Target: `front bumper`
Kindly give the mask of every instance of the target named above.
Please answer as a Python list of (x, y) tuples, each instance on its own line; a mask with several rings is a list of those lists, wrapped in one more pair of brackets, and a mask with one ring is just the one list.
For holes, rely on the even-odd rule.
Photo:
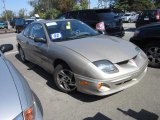
[[(109, 80), (97, 80), (78, 75), (75, 75), (76, 80), (77, 90), (84, 93), (93, 95), (102, 96), (111, 94), (121, 91), (130, 87), (134, 85), (140, 81), (145, 75), (147, 71), (147, 64), (142, 67), (142, 68), (137, 71), (133, 73), (128, 74), (114, 78), (113, 78)], [(86, 81), (89, 83), (86, 85), (81, 85), (80, 82), (82, 81)], [(102, 85), (99, 89), (98, 87), (99, 83), (103, 84)]]

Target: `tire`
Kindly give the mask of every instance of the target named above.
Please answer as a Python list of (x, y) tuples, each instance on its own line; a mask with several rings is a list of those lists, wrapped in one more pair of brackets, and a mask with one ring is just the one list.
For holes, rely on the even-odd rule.
[(63, 64), (60, 64), (56, 66), (53, 74), (53, 78), (56, 85), (59, 90), (66, 93), (72, 93), (76, 91), (76, 86), (75, 82), (74, 75), (71, 70), (67, 65)]
[(25, 57), (25, 54), (21, 46), (19, 49), (19, 54), (22, 62), (26, 63), (27, 62), (28, 62)]
[(149, 60), (149, 66), (152, 67), (160, 67), (160, 43), (156, 42), (158, 43), (154, 42), (156, 43), (147, 45), (146, 49), (145, 50), (147, 56)]
[(129, 19), (128, 22), (131, 23), (131, 19)]

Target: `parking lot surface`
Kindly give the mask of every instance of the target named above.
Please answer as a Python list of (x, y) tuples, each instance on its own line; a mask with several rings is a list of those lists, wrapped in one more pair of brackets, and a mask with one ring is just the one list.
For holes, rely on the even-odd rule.
[[(12, 43), (14, 46), (14, 50), (5, 54), (7, 58), (11, 61), (27, 80), (29, 84), (32, 89), (38, 96), (42, 104), (44, 113), (44, 120), (159, 120), (160, 118), (160, 69), (152, 68), (148, 68), (148, 71), (145, 77), (141, 82), (134, 86), (130, 88), (112, 95), (108, 96), (101, 97), (88, 95), (80, 93), (72, 94), (66, 94), (59, 91), (55, 86), (52, 79), (52, 75), (50, 75), (41, 68), (30, 63), (25, 64), (21, 62), (16, 48), (16, 33), (9, 33), (7, 34), (0, 34), (0, 44), (8, 43)], [(134, 24), (126, 23), (124, 26), (126, 33), (123, 39), (128, 40), (132, 36), (135, 29)]]

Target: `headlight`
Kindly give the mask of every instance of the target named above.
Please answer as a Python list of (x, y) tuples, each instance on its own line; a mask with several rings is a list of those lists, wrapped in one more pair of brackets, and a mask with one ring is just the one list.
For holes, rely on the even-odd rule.
[(141, 52), (141, 50), (137, 45), (135, 49), (138, 53), (139, 55)]
[(34, 120), (35, 119), (35, 115), (33, 107), (29, 107), (29, 108), (25, 110), (25, 111), (20, 114), (14, 119), (12, 120)]
[(139, 35), (140, 31), (138, 30), (137, 29), (134, 33), (134, 37), (137, 37)]
[(23, 113), (19, 114), (15, 119), (12, 120), (24, 120), (23, 115)]
[(114, 64), (107, 60), (101, 60), (99, 61), (93, 62), (93, 64), (99, 68), (99, 69), (105, 73), (114, 73), (118, 72), (118, 70)]

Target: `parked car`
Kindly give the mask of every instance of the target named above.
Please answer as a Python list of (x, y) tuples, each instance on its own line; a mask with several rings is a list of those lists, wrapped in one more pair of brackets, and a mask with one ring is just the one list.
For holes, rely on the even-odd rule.
[(13, 29), (15, 26), (15, 22), (16, 18), (12, 18), (10, 21), (10, 25), (12, 26)]
[(135, 22), (138, 18), (138, 14), (134, 13), (136, 12), (130, 12), (132, 13), (127, 13), (125, 14), (121, 17), (124, 23), (125, 22), (130, 22), (128, 23), (132, 22)]
[(25, 27), (25, 19), (23, 18), (16, 18), (15, 21), (15, 28), (17, 33), (20, 33)]
[(109, 9), (95, 9), (91, 10), (92, 9), (88, 10), (80, 10), (67, 12), (62, 14), (57, 17), (57, 19), (77, 19), (81, 21), (82, 21), (87, 24), (91, 27), (98, 30), (103, 31), (103, 32), (108, 34), (111, 35), (116, 36), (123, 37), (125, 33), (124, 34), (124, 29), (122, 24), (122, 20), (121, 17), (116, 15), (117, 14), (113, 12)]
[(62, 91), (68, 93), (72, 92), (76, 90), (89, 94), (102, 96), (114, 93), (122, 90), (132, 86), (137, 83), (142, 79), (145, 74), (147, 70), (148, 60), (146, 54), (137, 47), (131, 43), (116, 37), (104, 35), (101, 34), (84, 23), (80, 21), (76, 20), (67, 19), (65, 20), (60, 20), (42, 21), (31, 23), (24, 31), (17, 35), (18, 49), (20, 55), (23, 62), (29, 61), (40, 66), (51, 74), (53, 74), (53, 80), (58, 88)]
[(4, 29), (4, 28), (8, 29), (7, 23), (3, 22), (5, 21), (0, 21), (0, 29)]
[(4, 113), (0, 115), (0, 119), (3, 120), (42, 120), (42, 108), (40, 103), (36, 95), (34, 94), (33, 93), (28, 84), (24, 78), (17, 70), (12, 64), (11, 62), (7, 60), (3, 54), (4, 53), (13, 49), (13, 46), (10, 44), (2, 44), (4, 45), (0, 45), (0, 66), (1, 64), (0, 71), (0, 94), (1, 98), (0, 103), (1, 108), (0, 111), (2, 113)]
[(26, 27), (31, 23), (37, 20), (33, 19), (26, 19), (22, 18), (18, 18), (15, 20), (15, 24), (16, 32), (19, 33)]
[(141, 26), (155, 22), (159, 22), (160, 20), (160, 9), (156, 9), (154, 10), (145, 10), (140, 14), (136, 23), (136, 28), (140, 27)]
[(137, 45), (143, 50), (144, 50), (148, 57), (149, 61), (149, 65), (153, 67), (159, 67), (160, 65), (160, 22), (156, 23), (154, 23), (146, 25), (137, 29), (134, 34), (134, 36), (129, 40), (132, 42)]

